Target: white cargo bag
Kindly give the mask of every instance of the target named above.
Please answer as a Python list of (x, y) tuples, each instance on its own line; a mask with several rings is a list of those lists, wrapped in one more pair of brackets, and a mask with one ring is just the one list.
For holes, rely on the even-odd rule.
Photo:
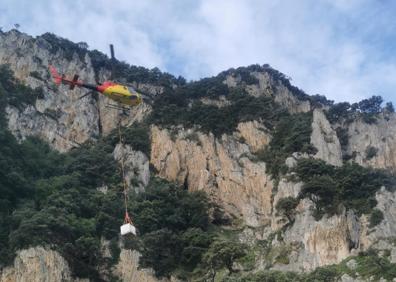
[(136, 229), (132, 224), (128, 223), (127, 223), (123, 225), (122, 225), (120, 229), (121, 229), (121, 235), (125, 235), (131, 233), (135, 235), (136, 235)]

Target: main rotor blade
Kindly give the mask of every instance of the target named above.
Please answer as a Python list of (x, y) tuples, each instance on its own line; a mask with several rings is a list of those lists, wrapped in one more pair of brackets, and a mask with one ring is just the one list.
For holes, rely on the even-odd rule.
[(115, 59), (114, 51), (114, 47), (113, 44), (110, 44), (111, 59)]
[(94, 92), (90, 91), (89, 92), (78, 98), (78, 100), (80, 100), (85, 97), (91, 94), (94, 94)]
[(115, 71), (115, 61), (114, 48), (113, 44), (110, 44), (111, 61), (111, 67), (112, 67), (111, 71), (111, 75), (110, 79), (112, 80), (114, 79)]

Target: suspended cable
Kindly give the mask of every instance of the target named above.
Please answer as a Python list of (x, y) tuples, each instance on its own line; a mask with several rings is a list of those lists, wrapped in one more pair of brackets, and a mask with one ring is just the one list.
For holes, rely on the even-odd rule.
[(121, 228), (121, 234), (124, 235), (130, 233), (132, 233), (136, 235), (136, 230), (129, 215), (128, 208), (128, 188), (125, 176), (125, 174), (124, 153), (123, 155), (124, 145), (121, 130), (121, 120), (119, 120), (118, 124), (119, 142), (121, 146), (122, 149), (121, 154), (121, 167), (123, 183), (124, 204), (125, 209), (124, 224)]

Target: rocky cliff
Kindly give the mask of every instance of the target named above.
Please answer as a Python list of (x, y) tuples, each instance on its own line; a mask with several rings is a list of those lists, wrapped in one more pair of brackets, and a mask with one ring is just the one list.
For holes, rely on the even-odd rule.
[[(274, 179), (266, 171), (265, 163), (250, 160), (248, 156), (256, 149), (255, 145), (261, 140), (260, 148), (266, 147), (271, 136), (265, 133), (262, 126), (253, 127), (251, 123), (240, 123), (235, 133), (230, 136), (223, 135), (221, 139), (195, 132), (195, 140), (190, 140), (193, 132), (181, 130), (172, 140), (168, 131), (157, 127), (152, 127), (152, 148), (151, 161), (161, 177), (184, 184), (192, 190), (204, 190), (233, 217), (242, 218), (247, 226), (256, 228), (265, 226), (264, 230), (254, 235), (253, 238), (265, 238), (268, 234), (280, 231), (286, 222), (280, 219), (275, 208), (279, 199), (287, 197), (298, 197), (302, 183), (294, 183), (286, 178), (282, 179), (275, 189)], [(297, 207), (297, 214), (293, 225), (287, 228), (281, 240), (274, 239), (273, 244), (280, 245), (296, 246), (290, 253), (290, 262), (286, 265), (274, 265), (275, 269), (298, 271), (312, 270), (317, 267), (341, 262), (345, 258), (367, 249), (375, 242), (384, 238), (393, 238), (396, 234), (392, 227), (395, 214), (395, 193), (382, 190), (377, 193), (377, 208), (381, 210), (385, 216), (384, 222), (374, 228), (369, 228), (366, 216), (358, 217), (351, 211), (345, 211), (338, 215), (323, 218), (317, 222), (312, 215), (313, 203), (309, 200), (302, 200)], [(311, 141), (319, 151), (314, 156), (334, 165), (341, 165), (342, 161), (340, 145), (336, 134), (322, 112), (314, 111)], [(238, 141), (243, 131), (246, 135), (242, 143)], [(376, 158), (390, 158), (387, 156), (378, 154)]]
[[(301, 272), (311, 271), (318, 267), (342, 262), (346, 258), (371, 248), (390, 252), (390, 260), (396, 263), (396, 248), (392, 241), (396, 236), (396, 193), (384, 188), (376, 192), (376, 208), (383, 213), (384, 219), (376, 226), (370, 226), (369, 215), (359, 215), (343, 206), (339, 214), (325, 215), (320, 219), (315, 219), (312, 212), (314, 205), (313, 199), (299, 198), (304, 183), (295, 179), (293, 171), (276, 177), (268, 170), (272, 164), (257, 156), (270, 147), (276, 128), (271, 128), (260, 118), (252, 120), (240, 120), (231, 132), (218, 135), (201, 130), (198, 126), (184, 127), (178, 124), (168, 127), (150, 123), (150, 155), (139, 151), (131, 145), (116, 144), (113, 153), (114, 160), (125, 163), (126, 173), (124, 177), (129, 187), (138, 193), (144, 191), (150, 179), (150, 173), (179, 184), (190, 191), (205, 191), (213, 202), (217, 204), (234, 223), (240, 231), (239, 239), (253, 245), (266, 239), (269, 244), (268, 250), (255, 261), (255, 269), (269, 269)], [(69, 59), (61, 49), (54, 51), (50, 42), (43, 37), (34, 38), (16, 31), (0, 33), (0, 64), (9, 64), (16, 77), (33, 88), (43, 87), (44, 97), (21, 109), (11, 106), (6, 108), (9, 129), (19, 140), (32, 135), (41, 137), (58, 150), (64, 152), (88, 140), (94, 140), (111, 132), (120, 120), (123, 125), (128, 126), (147, 117), (153, 108), (145, 104), (133, 109), (126, 118), (117, 110), (106, 108), (107, 99), (103, 97), (88, 96), (80, 100), (85, 91), (78, 89), (71, 91), (64, 87), (57, 88), (49, 81), (48, 64), (52, 64), (61, 71), (69, 74), (78, 73), (82, 79), (91, 82), (109, 77), (107, 68), (94, 66), (91, 52), (84, 52), (82, 56), (75, 51)], [(326, 107), (314, 106), (308, 98), (296, 95), (291, 87), (281, 79), (276, 79), (270, 72), (253, 70), (249, 74), (254, 82), (247, 83), (241, 75), (234, 71), (228, 71), (221, 82), (230, 89), (242, 89), (254, 97), (269, 97), (290, 114), (312, 113), (312, 123), (310, 127), (310, 143), (315, 151), (289, 153), (281, 165), (293, 168), (300, 158), (315, 158), (340, 168), (347, 158), (363, 166), (396, 171), (396, 115), (392, 113), (380, 113), (375, 123), (368, 123), (358, 118), (342, 125), (329, 122), (326, 113)], [(11, 267), (3, 268), (0, 281), (74, 281), (68, 266), (64, 259), (56, 252), (39, 247), (20, 251)], [(122, 249), (119, 261), (112, 272), (123, 281), (158, 281), (149, 270), (138, 270), (139, 253)], [(287, 197), (298, 199), (293, 221), (289, 223), (276, 208), (280, 200)], [(159, 83), (142, 83), (131, 81), (142, 92), (160, 96), (165, 90)], [(200, 99), (203, 104), (216, 107), (220, 110), (231, 103), (224, 95), (217, 99), (205, 97)], [(347, 133), (340, 141), (339, 126)], [(278, 259), (282, 255), (288, 259)]]
[(41, 247), (33, 248), (20, 251), (14, 261), (14, 266), (5, 268), (0, 273), (0, 281), (9, 282), (18, 281), (22, 282), (27, 281), (77, 281), (83, 282), (83, 280), (77, 279), (73, 279), (68, 265), (64, 258), (61, 257), (57, 252), (45, 249)]

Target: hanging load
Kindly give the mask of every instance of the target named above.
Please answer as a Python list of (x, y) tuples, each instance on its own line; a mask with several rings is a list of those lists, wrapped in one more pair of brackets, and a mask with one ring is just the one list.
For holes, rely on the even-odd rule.
[(136, 236), (136, 229), (134, 225), (133, 225), (128, 213), (126, 211), (125, 216), (124, 224), (120, 227), (121, 232), (121, 236), (122, 234), (123, 236), (128, 234), (132, 234)]

